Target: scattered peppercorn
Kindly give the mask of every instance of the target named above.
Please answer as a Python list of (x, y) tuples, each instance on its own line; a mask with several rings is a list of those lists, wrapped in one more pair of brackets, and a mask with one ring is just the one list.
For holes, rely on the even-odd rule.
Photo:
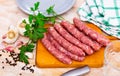
[(3, 60), (2, 63), (4, 63)]
[(4, 67), (3, 65), (2, 69), (6, 68)]
[[(5, 59), (5, 61), (1, 61), (2, 65), (4, 63), (9, 64), (9, 65), (14, 67), (15, 66), (18, 64), (16, 63), (20, 61), (19, 57), (19, 53), (12, 52), (8, 52), (8, 58), (7, 57), (3, 59)], [(31, 65), (25, 64), (22, 68), (21, 66), (21, 70), (27, 71), (25, 70), (27, 70), (32, 73), (34, 73), (34, 71), (33, 67), (35, 67), (35, 65)], [(3, 53), (7, 53), (5, 50), (2, 50)], [(2, 66), (2, 70), (3, 69), (6, 67)], [(22, 74), (23, 73), (18, 74), (21, 76)], [(1, 57), (3, 55), (1, 54), (0, 54)], [(10, 59), (9, 60), (9, 58), (10, 58)], [(12, 58), (12, 59), (11, 60), (11, 58)]]
[(23, 74), (20, 73), (19, 75), (21, 76)]
[(0, 58), (2, 55), (3, 54), (0, 54)]

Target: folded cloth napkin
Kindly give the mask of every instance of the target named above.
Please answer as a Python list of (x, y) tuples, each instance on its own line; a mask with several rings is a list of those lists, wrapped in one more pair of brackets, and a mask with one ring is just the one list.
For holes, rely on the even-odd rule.
[(120, 0), (86, 0), (81, 6), (78, 10), (78, 14), (80, 15), (81, 20), (91, 22), (96, 25), (100, 28), (105, 32), (110, 35), (120, 38)]

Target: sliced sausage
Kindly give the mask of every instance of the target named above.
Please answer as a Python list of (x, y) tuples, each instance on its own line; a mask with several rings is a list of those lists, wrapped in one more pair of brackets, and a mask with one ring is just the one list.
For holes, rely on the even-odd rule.
[(66, 64), (71, 64), (72, 62), (72, 60), (67, 56), (63, 53), (57, 50), (51, 43), (48, 39), (46, 35), (47, 34), (44, 34), (44, 38), (41, 40), (43, 44), (48, 50), (51, 54), (55, 56), (58, 60)]
[(79, 30), (83, 31), (86, 35), (90, 36), (90, 37), (98, 42), (103, 45), (106, 46), (109, 44), (110, 40), (106, 38), (106, 37), (101, 34), (100, 34), (97, 32), (93, 30), (84, 24), (83, 22), (76, 18), (74, 18), (73, 21), (75, 25)]
[(82, 61), (86, 58), (83, 56), (81, 57), (74, 54), (68, 51), (59, 44), (50, 34), (49, 32), (47, 35), (47, 36), (52, 44), (57, 48), (55, 49), (57, 49), (69, 57), (73, 60), (80, 61)]
[(92, 48), (87, 45), (82, 43), (69, 33), (60, 25), (59, 24), (55, 24), (54, 26), (57, 31), (67, 40), (75, 45), (79, 47), (83, 50), (89, 55), (93, 54), (93, 50), (91, 49)]
[(92, 41), (90, 38), (80, 31), (73, 25), (66, 21), (62, 21), (61, 24), (61, 26), (62, 24), (64, 28), (65, 28), (74, 36), (80, 41), (85, 44), (89, 45), (90, 46), (95, 50), (99, 50), (101, 47), (99, 44), (99, 43)]
[(54, 39), (66, 49), (72, 53), (77, 55), (80, 56), (85, 56), (85, 54), (82, 49), (81, 49), (74, 45), (69, 42), (61, 36), (60, 35), (54, 28), (55, 27), (50, 27), (48, 30), (48, 32), (52, 35)]

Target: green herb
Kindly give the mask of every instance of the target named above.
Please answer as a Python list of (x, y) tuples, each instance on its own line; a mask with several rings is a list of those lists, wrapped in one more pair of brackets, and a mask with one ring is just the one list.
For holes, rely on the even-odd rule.
[(58, 14), (54, 11), (54, 7), (55, 5), (51, 6), (46, 10), (46, 11), (48, 15), (53, 15), (53, 17), (50, 17), (50, 21), (53, 23), (55, 23), (56, 17), (57, 16), (58, 19), (63, 20), (64, 18), (59, 15), (57, 15)]
[(54, 7), (56, 5), (51, 6), (46, 10), (49, 16), (51, 14), (56, 15), (55, 10), (54, 12)]
[(38, 2), (37, 1), (34, 5), (34, 7), (31, 7), (31, 11), (35, 11), (38, 10), (39, 6), (40, 3)]
[(54, 24), (56, 21), (56, 20), (58, 17), (55, 11), (54, 10), (54, 5), (49, 7), (46, 11), (50, 16), (50, 14), (54, 16), (52, 17), (47, 17), (43, 15), (43, 14), (38, 11), (40, 3), (38, 2), (37, 1), (34, 5), (34, 7), (31, 7), (31, 11), (34, 13), (30, 15), (29, 14), (28, 21), (29, 19), (28, 24), (26, 20), (21, 21), (27, 25), (25, 27), (26, 31), (24, 32), (24, 36), (28, 37), (29, 39), (28, 43), (27, 44), (22, 46), (18, 49), (20, 49), (20, 57), (19, 55), (20, 61), (27, 63), (25, 64), (28, 64), (29, 63), (28, 58), (25, 54), (27, 52), (33, 52), (33, 50), (35, 46), (34, 44), (36, 43), (38, 39), (42, 39), (44, 37), (44, 33), (48, 30), (43, 26), (48, 22), (50, 22)]
[(24, 45), (18, 49), (22, 50), (20, 52), (20, 61), (25, 62), (26, 64), (30, 63), (28, 61), (28, 56), (24, 54), (26, 53), (24, 52), (32, 52), (34, 48), (34, 44), (31, 43), (27, 45)]

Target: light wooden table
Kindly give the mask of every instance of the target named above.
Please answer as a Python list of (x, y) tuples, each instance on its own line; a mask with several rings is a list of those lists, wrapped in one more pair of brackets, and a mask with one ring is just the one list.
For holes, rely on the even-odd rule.
[[(18, 21), (22, 18), (25, 17), (29, 16), (23, 12), (18, 8), (15, 0), (0, 0), (0, 43), (1, 41), (1, 36), (7, 31), (8, 27), (8, 26), (13, 25), (15, 25), (16, 26)], [(63, 73), (71, 69), (74, 69), (72, 68), (46, 68), (42, 69), (44, 68), (39, 68), (42, 72), (42, 74), (38, 76), (59, 76)], [(65, 19), (70, 21), (71, 23), (73, 18), (74, 17), (79, 17), (77, 14), (77, 10), (81, 4), (84, 0), (76, 0), (76, 2), (72, 9), (62, 15)], [(92, 68), (89, 74), (85, 75), (88, 76), (103, 76), (103, 69), (102, 67), (100, 68)], [(34, 65), (35, 60), (33, 60), (32, 62)], [(2, 70), (3, 69), (0, 69), (0, 73)]]

